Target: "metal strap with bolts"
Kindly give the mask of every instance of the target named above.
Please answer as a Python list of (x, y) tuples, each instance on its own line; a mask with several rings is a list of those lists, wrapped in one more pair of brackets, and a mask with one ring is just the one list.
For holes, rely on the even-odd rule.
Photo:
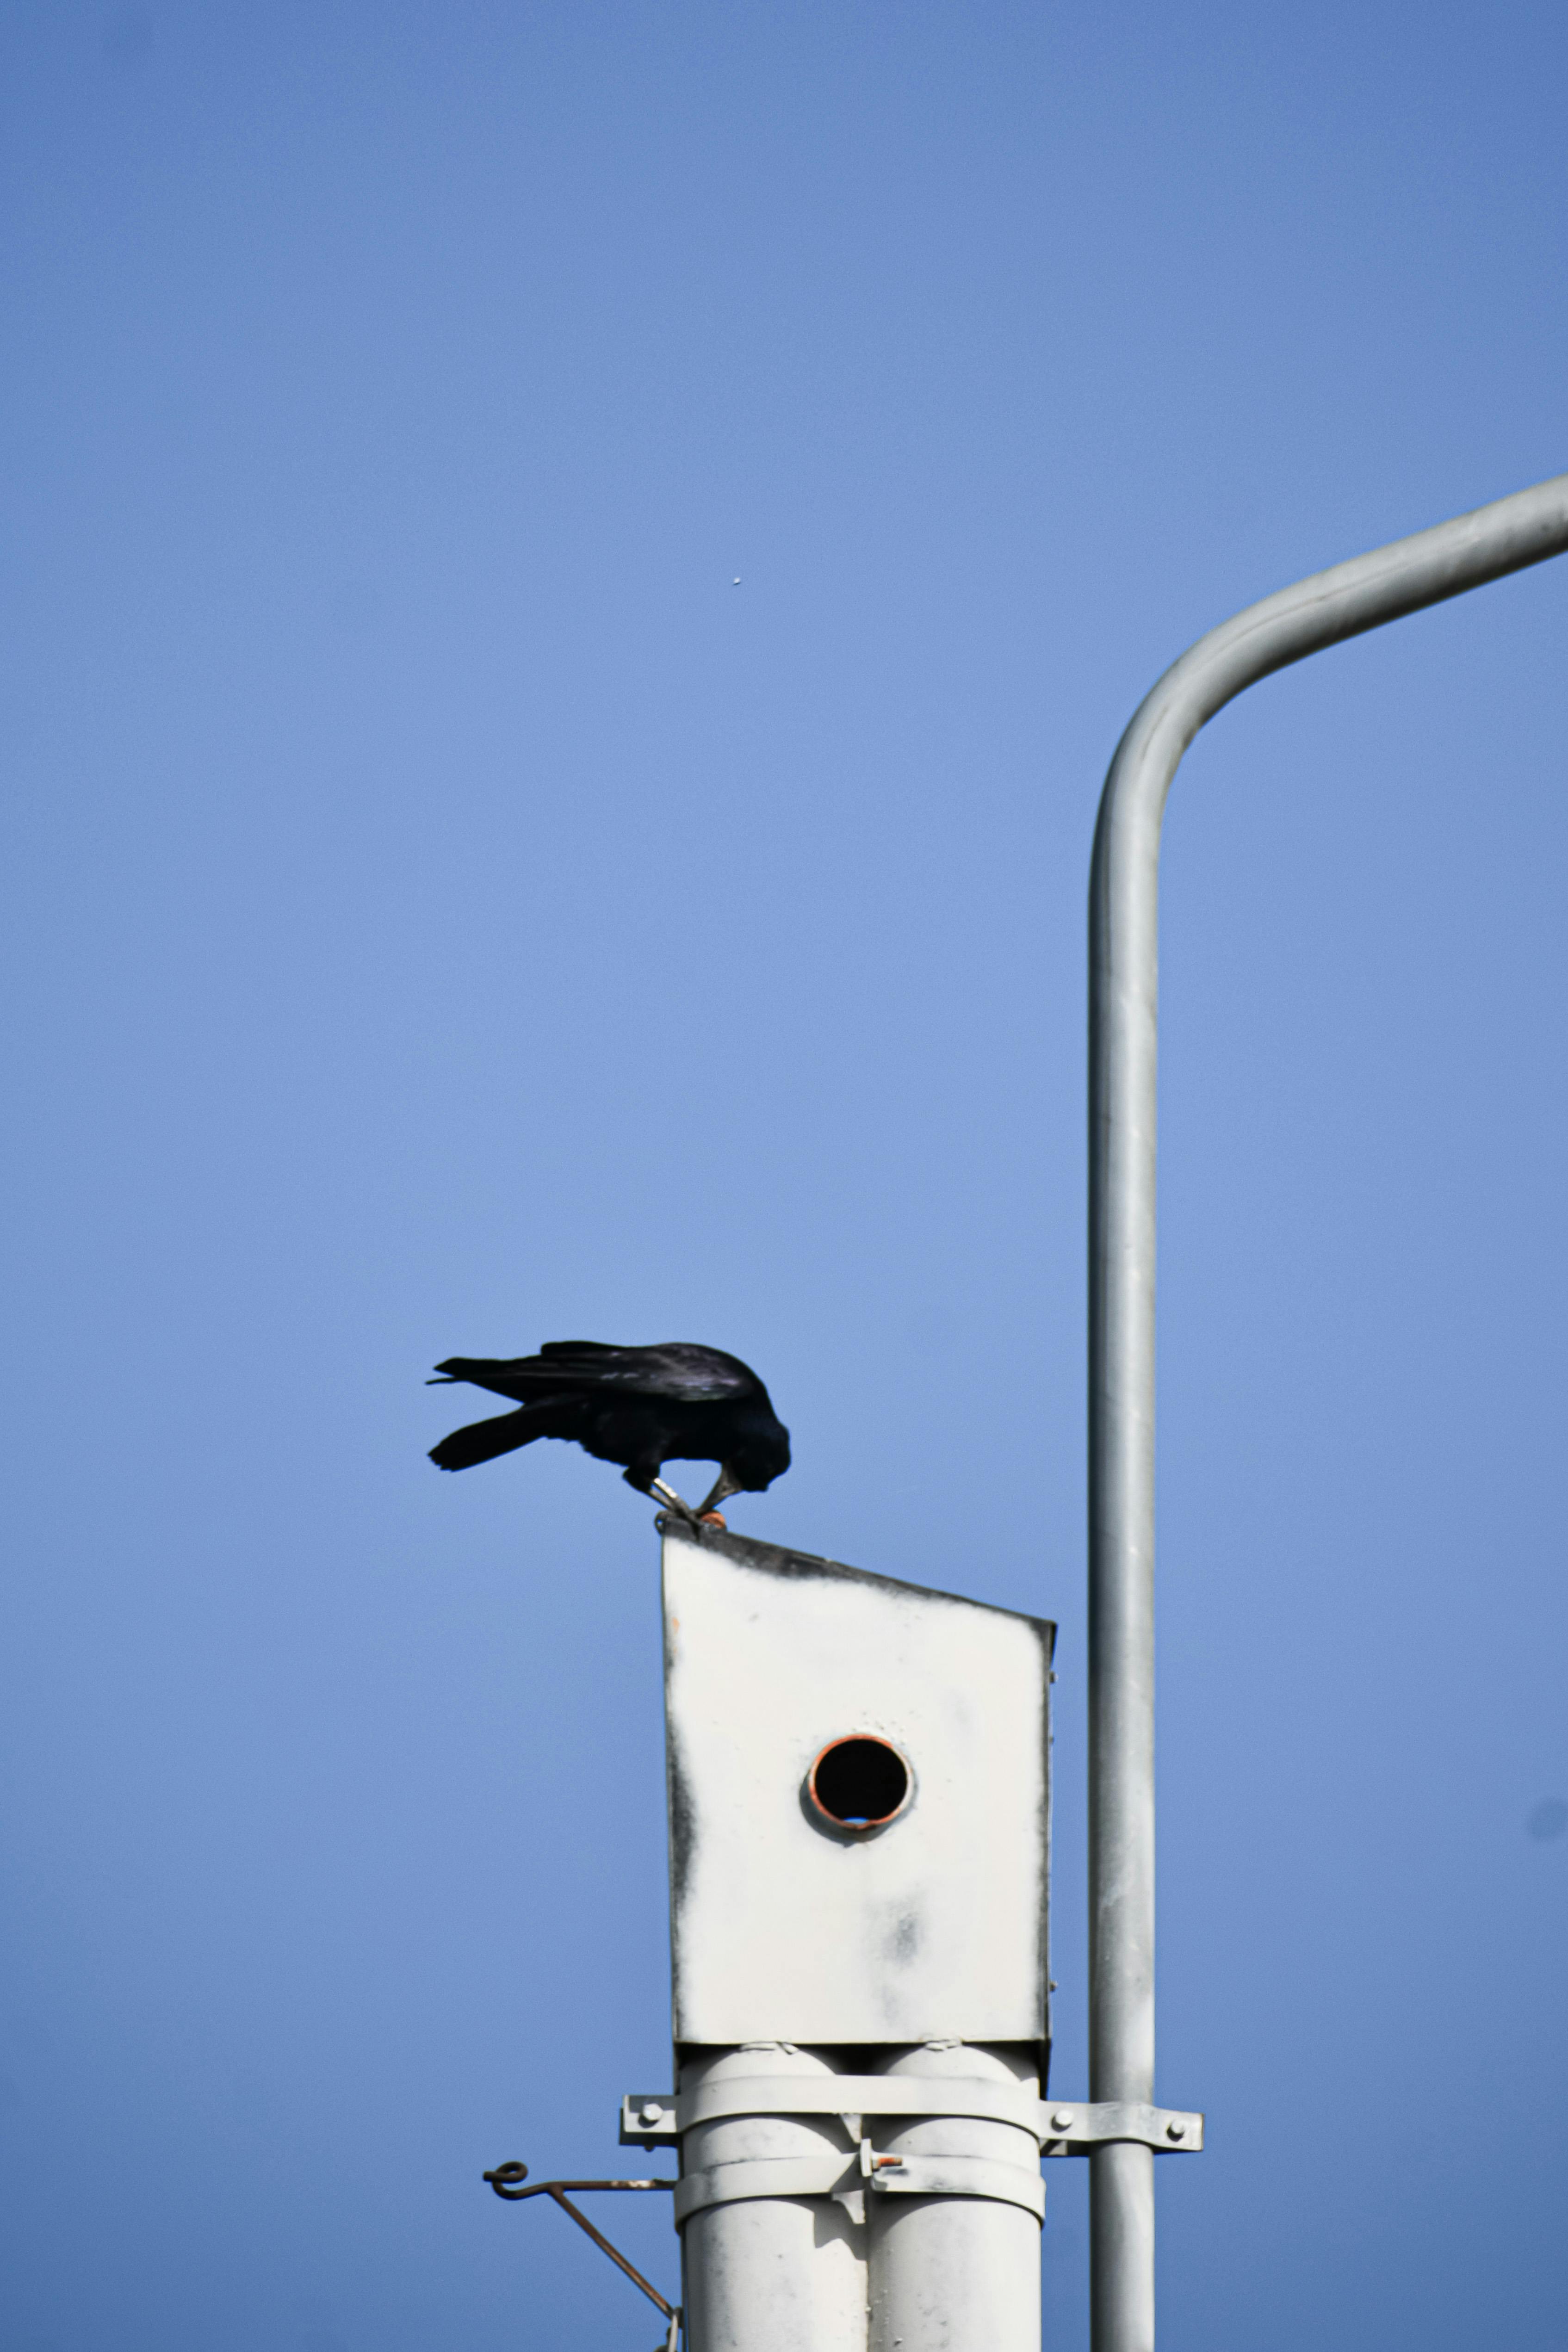
[(1043, 2221), (1046, 2188), (1038, 2174), (1018, 2166), (963, 2153), (890, 2155), (878, 2153), (868, 2139), (862, 2139), (854, 2158), (832, 2150), (796, 2158), (736, 2159), (700, 2169), (683, 2177), (675, 2189), (674, 2216), (678, 2228), (692, 2214), (711, 2206), (745, 2200), (803, 2197), (848, 2198), (868, 2191), (882, 2195), (939, 2195), (979, 2198), (1015, 2204)]
[[(647, 2147), (672, 2145), (692, 2126), (738, 2116), (837, 2116), (858, 2142), (865, 2116), (979, 2118), (1008, 2124), (1031, 2133), (1046, 2157), (1087, 2155), (1091, 2148), (1115, 2142), (1133, 2142), (1159, 2153), (1197, 2153), (1204, 2147), (1204, 2117), (1201, 2113), (1166, 2110), (1140, 2102), (1042, 2101), (1018, 2087), (992, 2080), (838, 2074), (807, 2079), (758, 2075), (705, 2084), (692, 2093), (629, 2095), (622, 2103), (620, 2144)], [(824, 2194), (826, 2189), (779, 2193)]]

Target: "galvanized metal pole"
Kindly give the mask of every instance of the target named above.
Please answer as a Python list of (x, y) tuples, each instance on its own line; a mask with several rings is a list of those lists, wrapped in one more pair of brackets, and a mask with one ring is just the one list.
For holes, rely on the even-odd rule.
[[(1201, 727), (1248, 685), (1321, 649), (1568, 550), (1568, 474), (1315, 575), (1254, 605), (1202, 638), (1162, 677), (1132, 718), (1110, 768), (1098, 818), (1090, 884), (1089, 1794), (1090, 1895), (1090, 2099), (1153, 2102), (1153, 1633), (1155, 1228), (1158, 858), (1164, 803), (1182, 755)], [(1151, 2352), (1154, 2336), (1152, 2150), (1123, 2142), (1092, 2153), (1091, 2282), (1093, 2352)]]

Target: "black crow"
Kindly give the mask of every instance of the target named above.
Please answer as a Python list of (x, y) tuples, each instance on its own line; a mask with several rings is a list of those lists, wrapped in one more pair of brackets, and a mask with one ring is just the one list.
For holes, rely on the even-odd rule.
[(789, 1438), (760, 1379), (742, 1360), (717, 1349), (686, 1341), (626, 1348), (586, 1341), (547, 1342), (538, 1354), (515, 1360), (450, 1359), (437, 1366), (437, 1383), (465, 1381), (518, 1402), (521, 1410), (459, 1428), (433, 1449), (429, 1457), (444, 1470), (460, 1470), (545, 1437), (574, 1441), (594, 1457), (624, 1465), (624, 1477), (637, 1489), (689, 1510), (658, 1475), (667, 1460), (713, 1460), (721, 1475), (699, 1512), (707, 1514), (731, 1493), (763, 1490), (790, 1466)]

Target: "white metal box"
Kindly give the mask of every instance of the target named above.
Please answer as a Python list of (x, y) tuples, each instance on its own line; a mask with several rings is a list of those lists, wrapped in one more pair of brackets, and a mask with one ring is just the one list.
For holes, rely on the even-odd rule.
[(675, 2042), (681, 2047), (777, 2041), (808, 2044), (912, 2043), (939, 2039), (1044, 2045), (1048, 2042), (1047, 1933), (1050, 1662), (1056, 1629), (1048, 1622), (714, 1530), (693, 1531), (667, 1520), (663, 1556)]

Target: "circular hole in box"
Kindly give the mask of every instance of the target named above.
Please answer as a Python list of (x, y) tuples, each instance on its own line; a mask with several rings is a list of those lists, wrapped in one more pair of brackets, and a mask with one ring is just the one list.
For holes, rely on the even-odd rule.
[(863, 1832), (884, 1827), (908, 1804), (913, 1781), (907, 1761), (890, 1742), (868, 1734), (847, 1736), (828, 1744), (816, 1758), (807, 1780), (807, 1796), (816, 1813), (838, 1831)]

